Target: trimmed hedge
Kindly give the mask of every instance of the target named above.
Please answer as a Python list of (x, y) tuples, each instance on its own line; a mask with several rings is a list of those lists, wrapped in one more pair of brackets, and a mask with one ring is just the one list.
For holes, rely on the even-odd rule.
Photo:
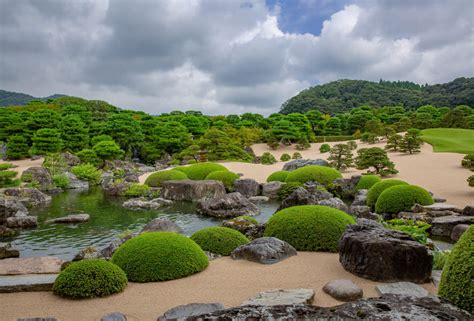
[(303, 251), (327, 251), (336, 252), (338, 248), (338, 243), (340, 238), (345, 230), (347, 225), (356, 223), (354, 218), (344, 212), (334, 208), (318, 205), (304, 205), (300, 206), (295, 206), (284, 209), (272, 215), (267, 224), (264, 235), (278, 238), (289, 243), (298, 250)]
[(116, 264), (123, 269), (127, 276), (129, 281), (136, 282), (147, 282), (164, 281), (176, 279), (190, 275), (204, 270), (208, 265), (208, 258), (198, 245), (194, 241), (183, 235), (171, 232), (147, 232), (131, 239), (122, 244), (113, 255), (112, 262)]
[(220, 171), (216, 171), (211, 173), (207, 175), (205, 179), (208, 180), (215, 180), (220, 181), (223, 183), (227, 190), (229, 190), (233, 188), (234, 181), (240, 178), (239, 177), (236, 173), (227, 170), (224, 170)]
[(202, 249), (202, 250), (221, 255), (226, 256), (230, 255), (233, 250), (239, 246), (249, 243), (248, 238), (240, 232), (230, 228), (224, 227), (218, 227), (217, 226), (203, 229), (194, 233), (191, 237)]
[(282, 171), (276, 171), (269, 175), (266, 181), (269, 182), (276, 181), (285, 182), (285, 181), (287, 177), (290, 172), (285, 170), (280, 170)]
[(474, 278), (474, 228), (472, 224), (462, 235), (458, 242), (454, 246), (448, 258), (442, 273), (441, 279), (438, 291), (439, 296), (446, 299), (457, 306), (468, 311), (472, 314), (474, 313), (474, 286), (473, 282)]
[(54, 294), (64, 297), (73, 298), (85, 298), (104, 297), (116, 293), (122, 292), (127, 285), (127, 279), (126, 275), (122, 269), (113, 263), (100, 259), (90, 259), (77, 262), (73, 262), (66, 267), (57, 277), (53, 286), (53, 290)]
[(382, 192), (389, 188), (393, 186), (400, 185), (409, 185), (409, 184), (401, 180), (391, 179), (387, 179), (379, 182), (373, 185), (369, 190), (367, 196), (367, 205), (371, 207), (372, 208), (374, 208), (378, 198)]
[(413, 205), (417, 204), (424, 205), (429, 205), (434, 203), (432, 197), (429, 192), (419, 186), (411, 185), (396, 185), (387, 189), (381, 193), (376, 203), (375, 208), (376, 213), (396, 214), (403, 211), (410, 211)]
[(356, 191), (363, 189), (370, 189), (372, 186), (381, 181), (381, 179), (379, 176), (375, 175), (363, 175), (356, 186)]
[(310, 166), (305, 166), (297, 169), (289, 173), (286, 179), (286, 182), (297, 182), (304, 183), (309, 181), (313, 181), (318, 182), (326, 186), (330, 184), (336, 179), (342, 177), (341, 173), (335, 169), (324, 166), (320, 166), (312, 165)]
[(201, 163), (197, 163), (187, 166), (176, 167), (175, 170), (180, 171), (186, 174), (189, 179), (194, 180), (205, 180), (206, 176), (213, 172), (218, 171), (223, 171), (228, 169), (222, 165), (216, 163), (208, 162), (203, 162)]
[(147, 177), (146, 181), (145, 179), (145, 184), (151, 187), (160, 187), (163, 183), (163, 182), (171, 180), (183, 180), (188, 179), (187, 175), (181, 171), (175, 170), (165, 170), (167, 171), (162, 171), (156, 172)]

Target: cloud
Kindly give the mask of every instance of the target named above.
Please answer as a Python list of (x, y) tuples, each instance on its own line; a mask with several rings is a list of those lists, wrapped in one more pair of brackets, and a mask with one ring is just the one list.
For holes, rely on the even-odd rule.
[[(163, 1), (141, 0), (134, 1), (80, 0), (70, 2), (55, 0), (2, 0), (0, 4), (0, 88), (43, 96), (60, 93), (105, 100), (122, 107), (143, 110), (155, 114), (176, 109), (196, 109), (213, 114), (248, 112), (273, 113), (287, 99), (308, 86), (343, 78), (377, 80), (381, 78), (394, 80), (398, 79), (432, 83), (449, 81), (457, 77), (474, 75), (474, 29), (472, 15), (474, 2), (466, 0), (442, 1), (354, 1), (328, 16), (319, 33), (286, 32), (279, 26), (284, 8), (278, 5), (268, 9), (263, 0), (248, 1), (188, 0)], [(315, 3), (305, 0), (302, 7), (311, 8)]]

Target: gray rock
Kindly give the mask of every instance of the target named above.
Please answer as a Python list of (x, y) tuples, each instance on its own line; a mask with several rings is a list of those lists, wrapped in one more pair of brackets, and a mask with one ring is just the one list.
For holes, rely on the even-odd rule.
[(247, 198), (260, 195), (261, 193), (261, 186), (256, 180), (248, 178), (244, 179), (238, 179), (234, 181), (234, 191), (240, 193)]
[(109, 171), (105, 171), (102, 173), (101, 180), (101, 184), (102, 188), (106, 188), (109, 185), (113, 183), (114, 177), (113, 173)]
[(277, 211), (279, 211), (286, 208), (294, 206), (303, 205), (314, 205), (318, 204), (319, 200), (318, 198), (317, 198), (303, 187), (298, 187), (287, 197), (282, 201)]
[(367, 204), (367, 198), (368, 190), (366, 189), (362, 189), (358, 191), (357, 191), (354, 197), (354, 200), (351, 205), (356, 206), (366, 206)]
[(455, 226), (453, 228), (450, 236), (453, 241), (458, 241), (459, 239), (462, 235), (469, 227), (471, 225), (463, 224), (459, 224)]
[(15, 235), (16, 234), (14, 230), (3, 225), (0, 225), (0, 237), (11, 237)]
[(162, 316), (158, 317), (157, 321), (185, 320), (188, 318), (199, 315), (211, 313), (218, 311), (225, 309), (224, 308), (223, 304), (219, 303), (190, 303), (192, 304), (181, 305), (173, 308), (165, 312)]
[(11, 258), (20, 256), (20, 253), (18, 249), (12, 248), (10, 243), (0, 243), (0, 259)]
[(432, 273), (431, 278), (432, 276), (432, 281), (436, 288), (440, 287), (439, 286), (440, 280), (441, 280), (442, 270), (433, 270)]
[(61, 153), (61, 157), (65, 160), (68, 166), (70, 167), (79, 165), (81, 162), (81, 160), (75, 155), (68, 152), (63, 152), (65, 153)]
[(161, 197), (171, 200), (180, 201), (193, 201), (193, 202), (224, 197), (226, 194), (225, 188), (222, 182), (213, 180), (191, 181), (193, 180), (180, 180), (176, 181), (168, 181), (164, 182), (161, 191)]
[(3, 277), (0, 277), (0, 293), (28, 292), (37, 291), (51, 291), (58, 274), (36, 274), (34, 275), (19, 275)]
[(44, 317), (38, 317), (36, 318), (21, 318), (16, 320), (19, 321), (59, 321), (55, 318), (51, 317), (42, 318)]
[(283, 167), (283, 170), (290, 171), (306, 166), (316, 165), (317, 166), (329, 166), (328, 162), (326, 160), (320, 159), (313, 159), (315, 160), (309, 159), (298, 159), (287, 162)]
[(38, 184), (40, 190), (46, 190), (50, 189), (53, 185), (53, 181), (51, 175), (47, 169), (43, 167), (31, 167), (23, 171), (23, 172), (21, 177), (23, 181), (28, 182), (34, 182)]
[(363, 290), (356, 284), (350, 280), (344, 279), (340, 279), (338, 280), (334, 280), (327, 283), (323, 286), (323, 291), (331, 296), (336, 299), (342, 301), (353, 301), (359, 299), (363, 297)]
[(210, 199), (201, 201), (197, 203), (197, 209), (198, 213), (205, 215), (222, 218), (225, 218), (241, 216), (251, 216), (258, 215), (260, 211), (256, 205), (252, 203), (240, 193), (234, 192), (225, 195), (219, 198)]
[(89, 214), (83, 213), (81, 214), (73, 214), (58, 218), (48, 220), (44, 223), (51, 224), (55, 224), (59, 223), (64, 224), (74, 224), (78, 223), (87, 222), (90, 218)]
[(253, 227), (255, 227), (256, 224), (255, 224), (243, 217), (236, 217), (222, 222), (222, 226), (225, 227), (234, 229), (242, 233), (242, 234), (246, 234), (246, 231)]
[(446, 216), (434, 218), (430, 225), (432, 225), (431, 230), (431, 236), (443, 236), (450, 237), (451, 234), (454, 227), (459, 224), (465, 224), (469, 225), (473, 223), (473, 216), (456, 216)]
[(124, 194), (132, 183), (124, 181), (120, 181), (118, 182), (112, 182), (107, 185), (102, 185), (103, 189), (103, 191), (106, 195), (115, 196), (119, 196), (124, 195)]
[(416, 284), (409, 282), (397, 282), (395, 283), (389, 283), (377, 285), (376, 288), (377, 292), (381, 295), (391, 294), (394, 295), (400, 295), (421, 298), (428, 296), (429, 292), (420, 286)]
[(446, 199), (441, 197), (435, 196), (433, 196), (433, 199), (435, 203), (445, 203), (446, 201)]
[(35, 227), (38, 225), (37, 221), (37, 217), (33, 216), (19, 216), (15, 217), (8, 217), (5, 226), (8, 228), (30, 228)]
[(0, 195), (0, 225), (5, 224), (8, 218), (13, 217), (19, 217), (28, 215), (28, 211), (26, 207), (16, 198), (3, 195)]
[(468, 205), (464, 207), (462, 211), (462, 215), (467, 216), (474, 216), (474, 205)]
[(122, 204), (123, 207), (131, 209), (139, 209), (148, 210), (157, 209), (163, 207), (168, 206), (173, 204), (173, 201), (164, 199), (162, 198), (156, 198), (151, 200), (147, 200), (143, 198), (133, 198), (126, 201)]
[(114, 252), (124, 243), (128, 240), (136, 236), (137, 234), (133, 233), (135, 234), (130, 234), (124, 237), (115, 239), (108, 245), (100, 250), (100, 257), (107, 259), (107, 260), (111, 258)]
[(250, 202), (255, 203), (253, 204), (265, 203), (269, 201), (270, 199), (266, 196), (253, 196), (248, 198)]
[(39, 274), (56, 274), (60, 272), (61, 265), (65, 262), (61, 259), (53, 256), (46, 256), (42, 257), (11, 258), (0, 260), (0, 276), (18, 275)]
[(349, 211), (349, 209), (347, 205), (339, 198), (333, 197), (333, 198), (322, 200), (317, 203), (320, 205), (327, 206), (338, 209), (344, 212), (348, 213)]
[(230, 254), (233, 259), (243, 259), (264, 264), (273, 264), (281, 261), (291, 256), (297, 255), (296, 249), (286, 242), (273, 237), (263, 237), (254, 240), (247, 244), (239, 246)]
[(378, 218), (377, 214), (371, 212), (370, 207), (366, 206), (352, 205), (349, 208), (349, 214), (350, 214), (358, 218), (364, 218), (368, 219), (377, 220)]
[(463, 209), (459, 209), (457, 206), (449, 204), (443, 203), (435, 203), (433, 204), (424, 206), (422, 205), (416, 204), (412, 207), (412, 211), (415, 212), (424, 212), (429, 213), (433, 211), (441, 212), (444, 211), (450, 211), (461, 214)]
[(84, 190), (89, 188), (89, 183), (86, 181), (81, 180), (76, 177), (77, 176), (70, 172), (65, 172), (64, 174), (69, 180), (69, 184), (68, 188), (71, 189), (79, 189)]
[(335, 193), (340, 197), (345, 199), (354, 197), (356, 192), (356, 187), (358, 183), (361, 178), (361, 175), (355, 175), (350, 178), (341, 178), (334, 180), (333, 184)]
[(278, 193), (281, 188), (285, 183), (277, 181), (272, 182), (266, 183), (262, 185), (262, 195), (267, 197), (270, 199), (277, 199), (278, 197)]
[(170, 232), (183, 233), (183, 232), (182, 228), (172, 221), (166, 218), (155, 218), (144, 226), (141, 231), (140, 233), (147, 232)]
[(83, 260), (100, 258), (101, 256), (100, 252), (94, 247), (90, 246), (83, 249), (79, 250), (79, 252), (74, 256), (73, 261), (78, 261)]
[(45, 205), (51, 202), (52, 197), (46, 194), (35, 188), (28, 188), (21, 187), (17, 188), (6, 188), (1, 190), (1, 193), (6, 196), (10, 199), (15, 199), (21, 203), (28, 208), (36, 207)]
[(115, 312), (108, 314), (101, 318), (101, 321), (127, 321), (127, 317), (123, 314), (119, 312)]
[(299, 288), (294, 289), (276, 289), (262, 292), (258, 294), (254, 297), (250, 298), (242, 303), (241, 306), (251, 305), (252, 306), (271, 306), (282, 305), (305, 304), (313, 304), (315, 294), (313, 289)]
[(211, 261), (222, 257), (222, 255), (214, 253), (207, 251), (205, 251), (206, 256), (207, 256), (209, 261)]

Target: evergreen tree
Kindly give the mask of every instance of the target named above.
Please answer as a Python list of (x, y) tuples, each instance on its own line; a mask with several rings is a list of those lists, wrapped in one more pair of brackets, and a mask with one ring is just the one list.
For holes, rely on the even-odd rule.
[(326, 135), (332, 136), (336, 136), (341, 135), (341, 120), (337, 117), (331, 117), (327, 123), (326, 122), (324, 133)]
[(294, 126), (293, 126), (291, 122), (285, 119), (278, 121), (273, 127), (272, 126), (271, 133), (272, 137), (277, 141), (286, 145), (290, 145), (291, 143), (295, 141), (299, 138), (298, 133), (298, 129)]
[(60, 132), (56, 129), (48, 128), (38, 129), (34, 135), (32, 141), (33, 139), (33, 144), (31, 150), (31, 154), (36, 155), (45, 155), (49, 153), (54, 153), (58, 152), (62, 150), (63, 143), (62, 141)]
[(113, 141), (101, 141), (94, 145), (92, 149), (99, 158), (103, 160), (111, 160), (118, 159), (123, 157), (125, 153), (124, 152), (120, 147), (120, 146)]
[(386, 152), (382, 149), (378, 147), (371, 148), (363, 148), (358, 151), (358, 155), (355, 160), (356, 167), (361, 170), (366, 169), (374, 168), (373, 171), (368, 170), (368, 173), (374, 173), (383, 176), (394, 174), (398, 173), (393, 162), (390, 161), (388, 157)]
[(61, 120), (60, 127), (62, 139), (64, 143), (64, 149), (74, 152), (81, 150), (88, 145), (89, 138), (88, 133), (88, 129), (85, 124), (79, 116), (75, 115), (67, 115)]
[(397, 134), (393, 134), (388, 138), (387, 143), (385, 147), (386, 150), (398, 151), (400, 149), (403, 138), (401, 135)]
[(111, 136), (115, 142), (119, 144), (122, 149), (126, 152), (126, 155), (130, 155), (134, 150), (142, 145), (144, 138), (143, 134), (142, 129), (139, 122), (133, 118), (131, 114), (125, 113), (119, 113), (111, 116), (107, 123), (107, 134)]
[(199, 145), (191, 145), (189, 146), (180, 152), (179, 157), (181, 159), (187, 160), (188, 159), (192, 159), (197, 162), (201, 159), (200, 158), (201, 149)]
[(421, 146), (423, 142), (420, 138), (421, 133), (419, 129), (415, 129), (413, 128), (408, 130), (406, 134), (404, 136), (400, 144), (400, 151), (403, 152), (412, 154), (420, 151)]
[(330, 155), (328, 159), (330, 166), (335, 168), (338, 170), (345, 170), (345, 169), (353, 166), (353, 156), (351, 151), (351, 147), (347, 144), (335, 144), (330, 150)]
[(12, 136), (8, 139), (7, 148), (6, 154), (8, 159), (15, 160), (25, 158), (29, 156), (29, 147), (27, 143), (27, 139), (23, 136), (22, 136), (14, 135), (16, 136)]
[(179, 152), (191, 144), (191, 136), (188, 131), (186, 127), (180, 123), (175, 121), (171, 121), (157, 126), (155, 129), (153, 135), (153, 139), (157, 147), (171, 155), (172, 154)]

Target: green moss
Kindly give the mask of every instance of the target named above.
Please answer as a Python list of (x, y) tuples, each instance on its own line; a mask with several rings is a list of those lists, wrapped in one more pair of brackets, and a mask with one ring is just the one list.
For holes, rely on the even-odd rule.
[(221, 171), (228, 170), (224, 166), (216, 163), (208, 162), (201, 162), (203, 163), (198, 163), (187, 166), (176, 167), (175, 170), (180, 171), (186, 174), (189, 179), (194, 180), (205, 180), (206, 176), (213, 172), (217, 171)]
[(276, 181), (285, 182), (285, 181), (287, 177), (290, 172), (285, 170), (280, 170), (282, 171), (276, 171), (269, 175), (266, 181), (269, 182)]
[(327, 251), (336, 252), (338, 247), (338, 242), (348, 224), (354, 224), (355, 220), (349, 215), (339, 210), (330, 207), (317, 205), (305, 205), (301, 206), (295, 206), (284, 209), (272, 215), (267, 224), (264, 235), (278, 238), (289, 243), (298, 250), (305, 251)]
[(371, 207), (372, 209), (374, 208), (378, 198), (382, 192), (389, 188), (393, 186), (400, 185), (407, 185), (409, 184), (401, 180), (391, 179), (386, 179), (388, 180), (383, 180), (373, 185), (369, 190), (367, 196), (367, 205)]
[(239, 177), (236, 173), (226, 170), (222, 170), (220, 171), (216, 171), (211, 173), (207, 175), (205, 179), (208, 180), (217, 180), (222, 182), (226, 188), (228, 190), (229, 190), (233, 189), (233, 185), (235, 180), (239, 179)]
[(114, 254), (111, 261), (123, 269), (127, 276), (129, 281), (136, 282), (150, 282), (171, 280), (187, 276), (204, 270), (208, 265), (208, 260), (206, 255), (195, 242), (183, 235), (170, 232), (147, 232), (129, 240), (120, 246)]
[(241, 216), (234, 218), (237, 219), (242, 219), (252, 224), (257, 225), (258, 223), (258, 221), (254, 218), (250, 216), (246, 216), (244, 215), (245, 216)]
[(233, 250), (239, 246), (245, 244), (249, 243), (249, 240), (241, 233), (233, 229), (228, 228), (224, 227), (209, 227), (196, 232), (190, 238), (195, 241), (204, 251), (208, 251), (213, 253), (222, 255), (226, 256), (230, 255)]
[(282, 200), (286, 198), (291, 194), (298, 188), (303, 186), (303, 184), (299, 182), (289, 182), (291, 183), (286, 183), (283, 185), (281, 187), (278, 191), (277, 194), (279, 199)]
[(370, 189), (372, 186), (381, 181), (381, 179), (379, 176), (375, 175), (363, 175), (356, 186), (356, 191), (363, 189)]
[(343, 177), (340, 172), (332, 168), (324, 166), (305, 166), (297, 169), (289, 173), (286, 179), (286, 183), (293, 182), (297, 182), (304, 183), (309, 181), (313, 181), (318, 182), (326, 186), (330, 185), (335, 179)]
[(70, 263), (59, 275), (54, 283), (53, 290), (54, 294), (64, 297), (73, 298), (83, 298), (104, 297), (116, 293), (122, 292), (127, 285), (127, 278), (123, 270), (113, 263), (99, 259), (91, 259)]
[(145, 184), (152, 187), (160, 187), (163, 183), (164, 182), (170, 180), (183, 180), (188, 179), (187, 175), (181, 171), (175, 170), (168, 170), (164, 171), (156, 172), (147, 177), (146, 181), (145, 179)]
[(376, 213), (396, 214), (405, 211), (410, 211), (413, 205), (417, 204), (424, 205), (429, 205), (434, 203), (432, 197), (429, 192), (419, 186), (411, 185), (396, 185), (387, 189), (381, 193), (376, 203), (375, 208)]

